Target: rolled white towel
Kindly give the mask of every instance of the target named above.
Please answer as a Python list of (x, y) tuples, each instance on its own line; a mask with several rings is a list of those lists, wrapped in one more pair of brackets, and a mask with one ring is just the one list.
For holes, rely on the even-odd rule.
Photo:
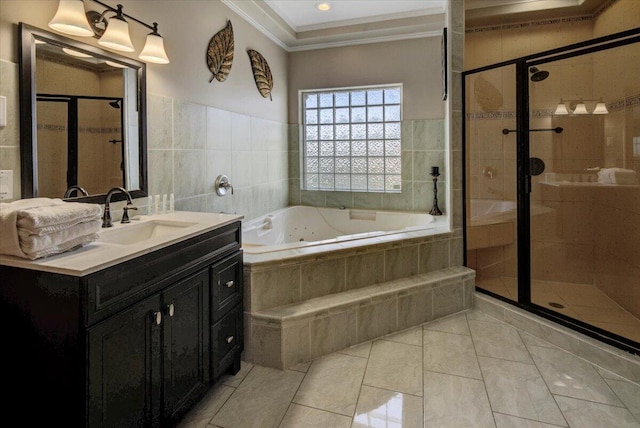
[(615, 168), (605, 168), (601, 169), (598, 173), (598, 183), (608, 184), (631, 185), (639, 184), (635, 170), (613, 167)]
[(32, 259), (68, 251), (98, 239), (97, 233), (100, 229), (100, 223), (101, 207), (96, 204), (74, 203), (65, 202), (60, 199), (40, 198), (30, 198), (7, 203), (0, 203), (0, 254), (5, 254)]

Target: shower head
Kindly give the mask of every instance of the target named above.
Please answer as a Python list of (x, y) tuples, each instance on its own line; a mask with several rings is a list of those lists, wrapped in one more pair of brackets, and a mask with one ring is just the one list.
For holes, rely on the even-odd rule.
[(532, 82), (537, 82), (545, 80), (549, 75), (549, 72), (547, 71), (540, 70), (536, 67), (531, 67), (529, 70), (531, 74), (530, 78)]
[(111, 102), (109, 102), (109, 104), (110, 106), (117, 109), (120, 109), (120, 101), (122, 100), (115, 100)]

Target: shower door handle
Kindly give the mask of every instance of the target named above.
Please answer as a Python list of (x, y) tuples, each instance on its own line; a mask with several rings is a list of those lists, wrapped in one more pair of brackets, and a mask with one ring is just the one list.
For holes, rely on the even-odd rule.
[[(528, 130), (531, 132), (535, 132), (552, 131), (556, 133), (561, 133), (565, 130), (561, 127), (557, 127), (555, 128), (534, 129), (532, 129)], [(518, 132), (516, 128), (516, 130), (511, 130), (506, 128), (502, 130), (502, 134), (507, 135), (513, 132)]]

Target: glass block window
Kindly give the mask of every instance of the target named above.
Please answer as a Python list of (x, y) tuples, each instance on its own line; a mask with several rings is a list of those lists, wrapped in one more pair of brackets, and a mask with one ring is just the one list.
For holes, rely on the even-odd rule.
[(402, 86), (398, 85), (348, 88), (314, 91), (300, 91), (302, 134), (301, 143), (302, 157), (302, 187), (306, 190), (376, 192), (401, 193), (401, 142)]

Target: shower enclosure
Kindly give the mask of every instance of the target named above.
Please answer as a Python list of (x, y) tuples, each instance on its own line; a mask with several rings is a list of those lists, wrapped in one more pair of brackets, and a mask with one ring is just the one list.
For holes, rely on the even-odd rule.
[(476, 270), (478, 290), (518, 305), (528, 310), (630, 352), (640, 355), (640, 175), (640, 29), (628, 31), (468, 71), (463, 74), (465, 144), (465, 264)]
[(122, 186), (126, 179), (123, 166), (124, 152), (122, 127), (123, 119), (122, 98), (44, 94), (37, 94), (37, 156), (39, 168), (38, 181), (38, 196), (60, 198), (71, 185), (79, 185), (92, 194), (104, 193), (107, 189), (118, 186)]

